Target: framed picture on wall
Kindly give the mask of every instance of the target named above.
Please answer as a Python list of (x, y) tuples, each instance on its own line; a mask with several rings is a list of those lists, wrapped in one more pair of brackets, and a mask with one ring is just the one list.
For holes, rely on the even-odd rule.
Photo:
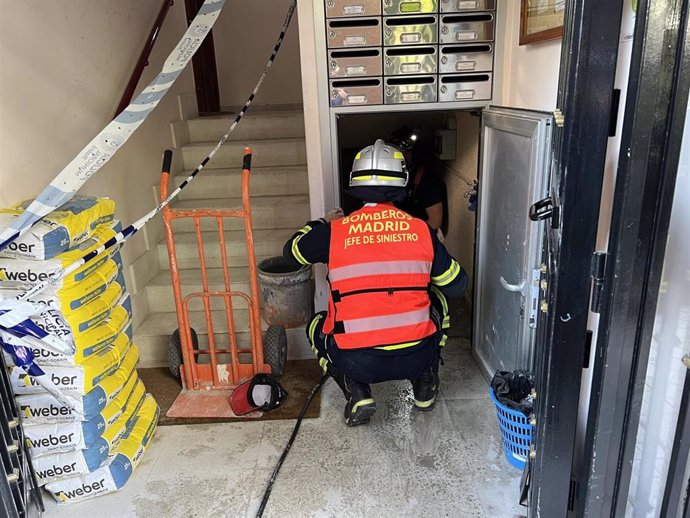
[(519, 44), (522, 45), (537, 43), (562, 37), (564, 21), (565, 0), (521, 0), (521, 9), (520, 32)]

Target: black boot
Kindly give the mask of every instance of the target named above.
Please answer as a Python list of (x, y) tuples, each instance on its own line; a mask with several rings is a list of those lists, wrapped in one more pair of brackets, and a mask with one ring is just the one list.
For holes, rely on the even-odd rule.
[(376, 410), (376, 405), (369, 386), (370, 385), (357, 382), (347, 377), (343, 377), (345, 387), (344, 391), (348, 400), (345, 407), (344, 412), (345, 421), (347, 426), (355, 426), (368, 423)]
[(329, 363), (327, 364), (327, 372), (336, 383), (343, 393), (344, 397), (349, 400), (350, 393), (348, 388), (346, 384), (346, 379), (344, 375), (337, 371), (337, 370), (333, 364)]
[(439, 377), (437, 372), (434, 372), (430, 369), (411, 381), (413, 389), (415, 407), (422, 411), (427, 411), (433, 408), (439, 388)]

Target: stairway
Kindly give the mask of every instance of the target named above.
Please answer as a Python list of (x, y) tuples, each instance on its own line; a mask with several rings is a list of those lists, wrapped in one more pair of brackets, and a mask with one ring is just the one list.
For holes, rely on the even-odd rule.
[[(303, 115), (301, 110), (254, 110), (244, 117), (228, 141), (174, 204), (172, 208), (241, 208), (241, 166), (244, 146), (253, 148), (252, 172), (250, 182), (256, 260), (281, 254), (284, 242), (309, 219), (309, 202)], [(168, 345), (171, 333), (178, 327), (172, 288), (167, 247), (163, 239), (156, 248), (159, 271), (145, 287), (149, 310), (148, 316), (135, 330), (135, 339), (141, 351), (141, 365), (145, 367), (166, 366)], [(232, 115), (187, 120), (190, 143), (181, 148), (184, 172), (174, 177), (176, 186), (199, 164), (228, 128)], [(192, 219), (181, 219), (174, 222), (175, 240), (183, 297), (190, 293), (202, 291), (198, 252)], [(249, 279), (243, 221), (238, 219), (224, 219), (224, 231), (232, 289), (249, 293)], [(201, 224), (210, 291), (225, 291), (218, 230), (215, 220), (207, 219)], [(217, 346), (228, 344), (227, 322), (221, 300), (214, 300), (212, 307), (214, 334)], [(197, 332), (202, 349), (208, 342), (208, 332), (201, 301), (195, 299), (190, 305), (190, 322)], [(235, 304), (234, 314), (239, 345), (249, 344), (248, 312), (244, 303), (238, 300)], [(288, 330), (288, 349), (290, 357), (304, 357), (308, 348), (303, 328)]]

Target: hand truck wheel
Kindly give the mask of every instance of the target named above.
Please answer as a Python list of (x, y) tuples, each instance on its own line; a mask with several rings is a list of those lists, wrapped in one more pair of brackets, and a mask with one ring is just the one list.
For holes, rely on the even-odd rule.
[[(170, 372), (175, 378), (180, 378), (180, 368), (183, 363), (182, 347), (180, 334), (180, 330), (176, 329), (172, 334), (169, 342), (168, 351), (168, 364)], [(198, 350), (199, 346), (197, 332), (192, 328), (190, 328), (192, 341), (192, 345), (193, 349)]]
[(278, 377), (282, 376), (285, 370), (285, 366), (287, 359), (287, 337), (285, 329), (281, 326), (275, 325), (270, 325), (264, 336), (263, 342), (264, 362), (271, 367), (271, 372), (273, 376)]

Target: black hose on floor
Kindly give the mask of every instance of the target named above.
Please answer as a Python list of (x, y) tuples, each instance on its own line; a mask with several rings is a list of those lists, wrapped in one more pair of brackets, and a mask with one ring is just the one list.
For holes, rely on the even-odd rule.
[(256, 518), (261, 518), (264, 512), (272, 491), (274, 483), (281, 468), (295, 440), (300, 428), (303, 419), (313, 399), (328, 378), (329, 374), (324, 374), (318, 383), (313, 387), (304, 404), (296, 422), (290, 438), (272, 474), (263, 496)]

